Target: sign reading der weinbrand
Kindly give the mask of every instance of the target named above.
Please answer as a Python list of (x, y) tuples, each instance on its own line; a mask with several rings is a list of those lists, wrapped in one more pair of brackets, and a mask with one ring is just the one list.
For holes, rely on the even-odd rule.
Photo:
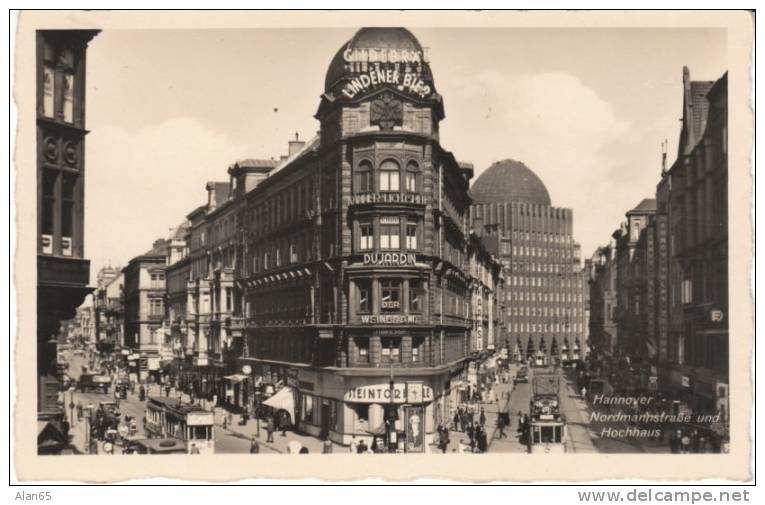
[[(347, 391), (344, 396), (344, 400), (348, 402), (365, 403), (408, 403), (406, 384), (400, 383), (395, 383), (392, 391), (389, 384), (384, 384), (361, 386), (353, 388)], [(433, 391), (431, 387), (423, 384), (417, 384), (414, 396), (418, 398), (417, 403), (421, 402), (426, 403), (433, 400)], [(394, 398), (391, 401), (391, 392)]]
[(418, 324), (418, 317), (414, 315), (386, 314), (382, 314), (380, 315), (361, 315), (360, 318), (362, 324)]
[(395, 266), (413, 266), (416, 261), (416, 255), (413, 253), (402, 253), (392, 252), (390, 253), (365, 253), (363, 256), (363, 261), (364, 265)]

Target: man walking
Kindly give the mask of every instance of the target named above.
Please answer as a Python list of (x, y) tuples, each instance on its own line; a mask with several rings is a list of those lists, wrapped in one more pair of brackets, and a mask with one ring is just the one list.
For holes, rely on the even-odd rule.
[(505, 419), (504, 414), (500, 413), (500, 414), (497, 419), (497, 425), (499, 433), (498, 434), (498, 438), (505, 438), (504, 427), (505, 429)]
[(486, 422), (486, 417), (485, 412), (483, 407), (481, 407), (480, 410), (479, 421), (479, 425), (480, 423), (481, 427), (485, 426)]
[(259, 444), (254, 435), (251, 437), (250, 452), (251, 454), (255, 454), (259, 453)]
[(274, 443), (273, 434), (275, 428), (273, 416), (269, 416), (268, 419), (266, 428), (267, 432), (267, 442), (269, 442)]

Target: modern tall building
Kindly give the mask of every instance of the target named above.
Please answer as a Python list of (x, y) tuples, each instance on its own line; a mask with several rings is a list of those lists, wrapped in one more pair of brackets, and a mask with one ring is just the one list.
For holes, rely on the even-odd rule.
[(571, 210), (552, 206), (548, 191), (537, 175), (522, 163), (514, 160), (503, 160), (490, 166), (475, 181), (469, 190), (473, 200), (471, 218), (473, 223), (479, 222), (496, 241), (496, 253), (503, 263), (507, 301), (507, 342), (511, 355), (516, 361), (529, 362), (540, 365), (583, 359), (587, 352), (584, 302), (583, 297), (584, 279), (580, 261), (580, 247), (573, 237), (573, 214)]
[(92, 290), (89, 285), (90, 265), (84, 254), (84, 221), (85, 119), (85, 87), (87, 46), (98, 30), (41, 30), (36, 33), (37, 204), (37, 304), (38, 454), (57, 454), (70, 446), (59, 427), (65, 413), (57, 402), (58, 384), (56, 369), (57, 343), (61, 322), (75, 317), (77, 309)]

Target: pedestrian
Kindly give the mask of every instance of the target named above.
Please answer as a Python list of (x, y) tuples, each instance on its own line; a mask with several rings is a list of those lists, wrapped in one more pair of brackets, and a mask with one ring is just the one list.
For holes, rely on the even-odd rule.
[(322, 453), (325, 454), (329, 454), (333, 453), (333, 445), (330, 439), (328, 437), (324, 439), (322, 446)]
[(476, 434), (476, 430), (474, 428), (472, 423), (469, 423), (467, 428), (467, 432), (469, 439), (469, 443), (471, 451), (469, 452), (473, 453), (476, 446), (476, 442), (475, 438)]
[(269, 416), (267, 422), (266, 430), (267, 432), (267, 442), (271, 442), (272, 443), (274, 442), (273, 435), (275, 427), (274, 420), (273, 416)]
[(505, 419), (504, 415), (500, 414), (497, 419), (497, 425), (499, 433), (498, 434), (498, 438), (505, 438), (504, 427), (505, 429)]
[(83, 416), (83, 409), (82, 404), (78, 401), (77, 405), (76, 406), (77, 417), (78, 421), (81, 421)]
[(69, 436), (70, 426), (69, 421), (68, 421), (65, 416), (61, 424), (62, 431), (67, 441), (69, 440)]
[(459, 409), (455, 411), (453, 418), (453, 428), (455, 431), (459, 430), (459, 426), (461, 419), (460, 421)]
[(355, 454), (358, 452), (358, 443), (356, 439), (355, 435), (353, 435), (350, 444), (350, 453)]
[(286, 433), (288, 426), (288, 416), (286, 412), (282, 410), (280, 418), (280, 428), (282, 432), (282, 437), (286, 437)]
[(444, 454), (446, 454), (449, 443), (449, 434), (448, 429), (443, 425), (439, 431), (439, 447)]
[(487, 448), (487, 436), (485, 431), (483, 427), (479, 427), (476, 436), (476, 442), (478, 449), (478, 453), (482, 453), (486, 452)]
[(167, 397), (170, 397), (171, 390), (171, 386), (169, 382), (170, 381), (168, 381), (165, 387), (165, 392)]
[(361, 439), (357, 446), (357, 453), (359, 454), (363, 454), (367, 453), (368, 447), (365, 442), (364, 439)]
[(585, 386), (582, 386), (580, 391), (581, 393), (581, 398), (586, 401), (586, 394), (587, 390)]
[(259, 444), (255, 436), (251, 436), (250, 453), (252, 454), (256, 454), (260, 452)]
[(190, 453), (192, 455), (198, 455), (200, 454), (200, 450), (199, 449), (194, 442), (191, 446)]
[(228, 417), (226, 413), (224, 413), (224, 415), (222, 417), (222, 426), (224, 430), (227, 429), (228, 423)]
[(480, 412), (479, 418), (479, 422), (482, 427), (485, 426), (486, 422), (486, 417), (485, 412), (483, 407), (481, 407)]
[(681, 436), (680, 440), (681, 444), (681, 451), (683, 454), (687, 454), (690, 450), (691, 440), (687, 433), (682, 433)]

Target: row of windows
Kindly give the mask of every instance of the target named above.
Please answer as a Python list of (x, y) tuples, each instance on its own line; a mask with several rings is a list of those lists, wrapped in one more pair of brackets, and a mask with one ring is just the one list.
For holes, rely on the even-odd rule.
[(573, 249), (569, 248), (562, 248), (564, 249), (541, 247), (512, 245), (512, 254), (515, 256), (544, 257), (549, 257), (565, 259), (570, 259), (576, 256)]
[[(402, 362), (402, 342), (404, 340), (400, 337), (380, 337), (380, 362), (385, 364)], [(369, 349), (370, 345), (370, 339), (365, 337), (357, 337), (352, 340), (356, 351), (355, 362), (359, 364), (366, 364), (370, 363)], [(421, 350), (424, 344), (424, 338), (420, 337), (412, 337), (411, 362), (416, 363), (421, 361)]]
[(273, 245), (266, 250), (258, 249), (252, 257), (252, 272), (256, 273), (274, 268), (279, 268), (288, 264), (311, 261), (313, 257), (313, 235), (311, 231), (307, 233), (286, 239), (282, 240), (277, 244)]
[(582, 302), (582, 293), (540, 293), (519, 291), (521, 292), (513, 292), (510, 297), (513, 302), (520, 301), (552, 303), (567, 303)]
[[(362, 279), (354, 281), (357, 291), (356, 306), (357, 313), (372, 313), (376, 309), (384, 313), (399, 313), (403, 312), (414, 313), (422, 313), (425, 302), (425, 283), (417, 279), (410, 279), (406, 285), (408, 293), (408, 304), (405, 308), (402, 303), (404, 295), (404, 282), (400, 279), (383, 279), (376, 281), (369, 279)], [(379, 284), (379, 295), (375, 295), (374, 282)]]
[(263, 232), (294, 221), (303, 219), (308, 211), (314, 209), (314, 185), (312, 179), (302, 181), (272, 196), (254, 208), (250, 212), (250, 227), (255, 232)]
[[(401, 225), (404, 221), (396, 217), (381, 217), (377, 219), (359, 222), (358, 231), (359, 229), (357, 247), (361, 250), (371, 250), (376, 248), (376, 242), (380, 249), (401, 249), (402, 242), (401, 238), (403, 235), (403, 241), (404, 247), (408, 250), (418, 250), (419, 222), (410, 220), (406, 221), (404, 226)], [(379, 233), (375, 234), (375, 224)]]
[(563, 235), (554, 233), (521, 231), (516, 230), (512, 232), (512, 240), (521, 240), (543, 242), (562, 244), (571, 244), (572, 240), (570, 235)]
[(512, 332), (519, 333), (525, 333), (529, 332), (534, 333), (538, 332), (573, 333), (582, 333), (582, 324), (580, 323), (567, 324), (555, 323), (529, 323), (521, 322), (519, 323), (512, 323), (510, 326)]
[(402, 190), (401, 180), (403, 179), (403, 190), (414, 193), (419, 191), (421, 186), (421, 176), (418, 164), (412, 160), (407, 164), (406, 170), (402, 173), (399, 163), (391, 159), (387, 159), (380, 164), (377, 170), (377, 177), (375, 177), (375, 171), (371, 162), (363, 159), (358, 165), (354, 173), (354, 193), (369, 193), (377, 191), (384, 192), (397, 192)]
[(510, 276), (510, 285), (515, 286), (549, 287), (561, 290), (572, 289), (582, 290), (582, 281), (581, 276), (573, 279), (567, 277), (565, 278), (561, 278), (562, 276), (551, 278), (543, 276), (525, 276), (521, 275), (517, 276)]
[(507, 309), (508, 316), (517, 316), (538, 317), (545, 317), (549, 316), (562, 317), (570, 317), (568, 316), (577, 317), (578, 312), (576, 308), (568, 309), (557, 307), (542, 307), (517, 306)]
[(571, 263), (565, 264), (560, 264), (556, 263), (552, 264), (544, 263), (538, 263), (510, 262), (506, 260), (502, 262), (507, 268), (511, 268), (515, 272), (522, 272), (527, 271), (527, 272), (550, 273), (571, 273), (575, 271), (575, 265)]

